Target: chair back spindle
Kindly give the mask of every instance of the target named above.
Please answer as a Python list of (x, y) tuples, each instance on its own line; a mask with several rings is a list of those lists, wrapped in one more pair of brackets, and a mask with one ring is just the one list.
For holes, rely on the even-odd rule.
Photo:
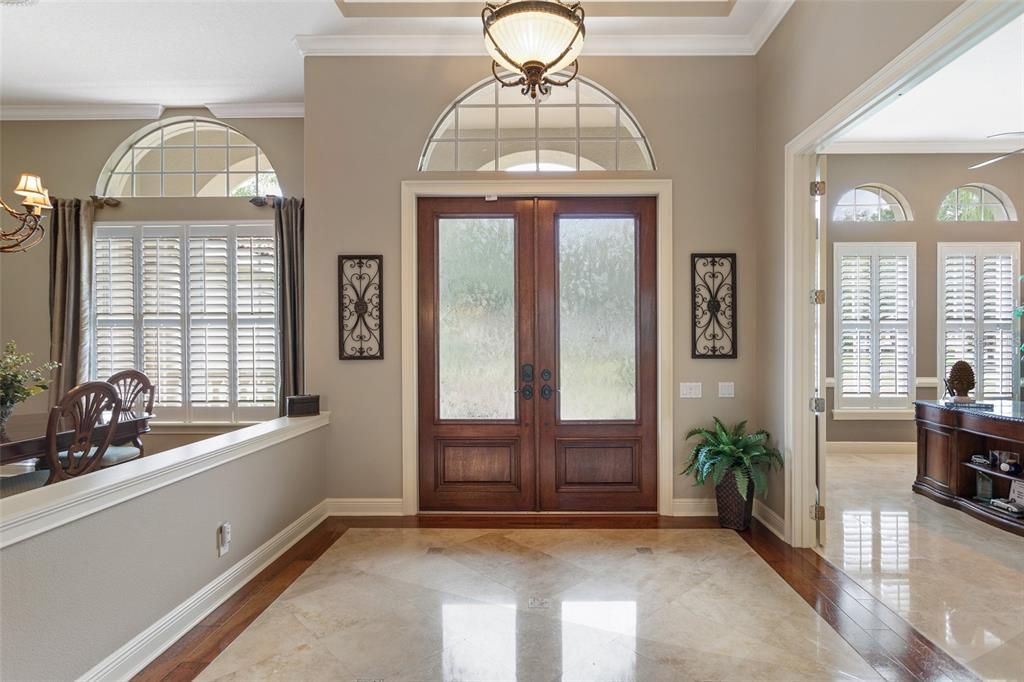
[(155, 384), (151, 382), (147, 375), (137, 370), (127, 368), (112, 375), (106, 382), (114, 386), (121, 400), (122, 408), (125, 412), (133, 411), (142, 402), (142, 409), (148, 414), (152, 414), (155, 397)]

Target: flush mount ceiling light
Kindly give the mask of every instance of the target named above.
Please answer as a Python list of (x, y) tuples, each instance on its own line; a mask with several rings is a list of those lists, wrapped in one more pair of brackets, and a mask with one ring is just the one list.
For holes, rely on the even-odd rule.
[[(503, 3), (487, 3), (482, 12), (485, 46), (492, 59), (492, 74), (503, 87), (520, 87), (523, 94), (534, 100), (548, 96), (551, 86), (567, 86), (578, 74), (578, 58), (585, 40), (584, 11), (579, 2), (565, 3), (558, 0), (509, 0)], [(551, 76), (571, 66), (573, 73), (562, 81)], [(498, 75), (498, 65), (513, 73), (511, 79), (504, 79)]]

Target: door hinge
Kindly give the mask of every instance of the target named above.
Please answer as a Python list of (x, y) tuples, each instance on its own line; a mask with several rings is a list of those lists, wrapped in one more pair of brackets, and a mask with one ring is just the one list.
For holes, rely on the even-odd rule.
[(810, 506), (809, 511), (811, 519), (817, 521), (821, 521), (825, 520), (825, 515), (826, 511), (824, 506), (815, 504)]
[(821, 305), (825, 304), (826, 300), (826, 291), (823, 289), (816, 289), (812, 291), (810, 297), (811, 303), (817, 305)]
[(812, 181), (810, 184), (810, 195), (813, 197), (824, 196), (826, 192), (826, 181)]
[(811, 412), (815, 414), (821, 414), (825, 412), (826, 408), (826, 403), (825, 398), (821, 397), (814, 397), (810, 399), (809, 407)]

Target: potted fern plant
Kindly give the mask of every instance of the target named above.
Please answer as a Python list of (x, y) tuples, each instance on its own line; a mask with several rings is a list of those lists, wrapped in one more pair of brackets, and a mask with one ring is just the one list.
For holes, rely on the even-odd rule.
[(749, 434), (745, 432), (746, 421), (741, 421), (729, 430), (716, 416), (713, 428), (694, 428), (686, 435), (687, 440), (699, 436), (699, 440), (692, 450), (684, 474), (694, 474), (696, 485), (703, 485), (710, 479), (715, 486), (719, 522), (722, 527), (738, 530), (746, 530), (750, 525), (754, 495), (764, 496), (767, 490), (766, 468), (782, 468), (783, 460), (779, 451), (766, 444), (770, 436), (766, 431), (760, 430)]

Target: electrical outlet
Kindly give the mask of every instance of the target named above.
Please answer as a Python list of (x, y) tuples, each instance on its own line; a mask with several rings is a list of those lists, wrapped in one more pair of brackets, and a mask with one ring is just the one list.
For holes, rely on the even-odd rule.
[(682, 382), (680, 385), (680, 392), (679, 394), (680, 398), (684, 398), (693, 399), (702, 397), (702, 382)]
[(231, 541), (231, 525), (228, 521), (218, 527), (217, 532), (217, 539), (218, 557), (221, 557), (228, 553)]
[(735, 386), (734, 382), (718, 382), (718, 398), (735, 398)]

